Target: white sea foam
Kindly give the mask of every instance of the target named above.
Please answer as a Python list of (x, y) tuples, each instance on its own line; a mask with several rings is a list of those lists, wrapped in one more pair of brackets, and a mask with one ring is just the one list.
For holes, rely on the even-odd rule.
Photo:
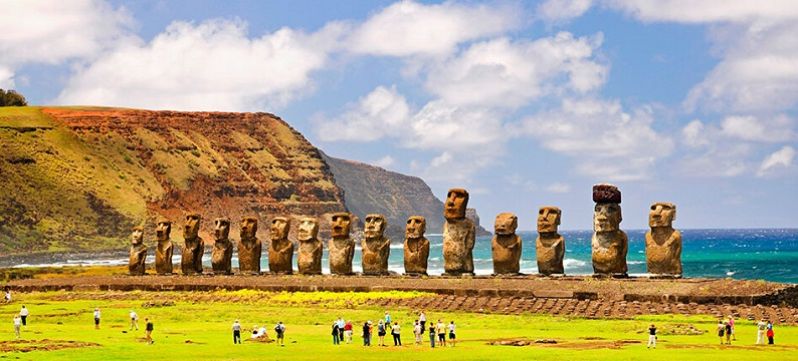
[(563, 262), (564, 268), (568, 269), (573, 268), (584, 267), (588, 264), (584, 261), (575, 259), (568, 258), (563, 260)]
[(642, 261), (627, 261), (627, 264), (632, 265), (644, 264), (646, 262)]

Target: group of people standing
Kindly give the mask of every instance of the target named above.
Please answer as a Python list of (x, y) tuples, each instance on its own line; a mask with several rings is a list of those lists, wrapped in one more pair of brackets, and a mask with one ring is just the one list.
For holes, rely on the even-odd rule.
[[(446, 346), (447, 342), (447, 330), (448, 332), (449, 346), (455, 346), (456, 342), (456, 327), (453, 320), (447, 326), (442, 320), (438, 320), (437, 324), (427, 326), (427, 321), (425, 313), (422, 310), (413, 324), (412, 330), (414, 335), (415, 344), (420, 346), (423, 342), (423, 334), (428, 333), (429, 335), (430, 345), (433, 349), (436, 345), (436, 339), (439, 346)], [(385, 311), (384, 317), (378, 321), (375, 328), (374, 323), (370, 320), (363, 322), (362, 329), (363, 346), (371, 346), (372, 341), (372, 337), (376, 328), (376, 333), (378, 337), (378, 342), (377, 346), (388, 346), (385, 342), (385, 336), (390, 332), (393, 340), (394, 346), (402, 346), (401, 333), (402, 328), (398, 321), (393, 320), (389, 312)], [(339, 345), (343, 342), (348, 343), (353, 343), (353, 325), (352, 321), (345, 321), (340, 317), (332, 323), (333, 345)]]
[[(285, 341), (284, 343), (286, 327), (281, 320), (274, 326), (274, 330), (276, 335), (276, 340), (277, 344), (284, 347)], [(234, 344), (241, 344), (241, 335), (242, 327), (239, 320), (237, 318), (232, 325), (233, 339)], [(263, 339), (268, 339), (267, 331), (265, 326), (261, 327), (254, 325), (251, 337), (252, 340)]]
[[(720, 340), (720, 344), (723, 345), (725, 336), (725, 344), (730, 345), (732, 341), (736, 341), (736, 334), (735, 321), (732, 315), (726, 321), (722, 318), (718, 320), (717, 329), (717, 334)], [(756, 344), (758, 345), (765, 344), (764, 339), (766, 336), (768, 340), (768, 344), (774, 344), (774, 337), (775, 335), (772, 322), (769, 320), (762, 319), (756, 324), (757, 330), (757, 335)]]

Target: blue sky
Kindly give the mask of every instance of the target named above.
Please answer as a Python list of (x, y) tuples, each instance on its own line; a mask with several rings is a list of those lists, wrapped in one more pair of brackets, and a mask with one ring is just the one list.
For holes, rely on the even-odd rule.
[(331, 156), (362, 161), (424, 178), (441, 199), (449, 187), (466, 187), (487, 228), (498, 212), (516, 212), (521, 229), (534, 229), (536, 210), (544, 204), (563, 208), (563, 229), (590, 229), (592, 213), (591, 184), (612, 181), (623, 190), (624, 228), (646, 228), (648, 206), (657, 200), (677, 203), (677, 228), (797, 227), (798, 173), (795, 156), (798, 145), (798, 39), (798, 4), (791, 1), (685, 1), (579, 0), (534, 2), (256, 1), (228, 2), (204, 1), (0, 1), (4, 11), (0, 16), (0, 87), (18, 89), (34, 104), (79, 104), (186, 110), (266, 111), (278, 114)]

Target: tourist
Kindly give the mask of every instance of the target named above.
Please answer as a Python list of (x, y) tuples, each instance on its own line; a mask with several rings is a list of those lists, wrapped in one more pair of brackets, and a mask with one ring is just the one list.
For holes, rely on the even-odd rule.
[(657, 339), (656, 334), (656, 330), (657, 330), (654, 324), (651, 324), (648, 330), (649, 332), (649, 337), (648, 341), (647, 348), (656, 348), (656, 341)]
[(5, 288), (4, 301), (6, 303), (10, 303), (12, 299), (11, 294), (11, 292), (9, 288), (7, 287)]
[(264, 323), (264, 325), (259, 328), (258, 331), (258, 338), (263, 338), (268, 339), (267, 332), (267, 330)]
[(390, 327), (392, 322), (391, 317), (388, 311), (385, 311), (384, 322), (385, 320), (386, 327)]
[(16, 316), (15, 314), (13, 321), (16, 338), (18, 339), (20, 338), (21, 318), (18, 314)]
[(145, 318), (145, 336), (148, 343), (149, 344), (153, 344), (154, 340), (152, 338), (152, 333), (154, 329), (154, 325), (152, 321), (151, 321), (147, 318)]
[(391, 332), (393, 337), (394, 342), (394, 346), (402, 346), (401, 341), (400, 328), (400, 324), (399, 326), (398, 322), (394, 322), (394, 324), (391, 328)]
[(344, 335), (345, 321), (339, 316), (338, 320), (336, 321), (337, 327), (338, 325), (339, 337), (339, 342), (343, 342), (344, 340)]
[(353, 340), (353, 326), (351, 320), (348, 320), (344, 326), (344, 331), (345, 339), (347, 344), (351, 344)]
[(233, 337), (234, 344), (241, 344), (241, 324), (240, 324), (238, 319), (236, 319), (232, 325)]
[(27, 322), (26, 321), (29, 314), (29, 310), (25, 307), (27, 306), (22, 305), (19, 315), (20, 315), (21, 319), (22, 326), (26, 326)]
[(761, 319), (757, 324), (757, 338), (756, 343), (757, 345), (764, 344), (764, 339), (766, 331), (767, 325), (767, 324), (764, 319)]
[(384, 342), (384, 338), (386, 334), (386, 326), (383, 320), (380, 320), (378, 324), (378, 328), (379, 346), (387, 346)]
[(419, 320), (421, 328), (421, 333), (423, 334), (425, 331), (426, 320), (426, 316), (423, 310), (422, 310), (419, 315)]
[(727, 345), (731, 345), (731, 339), (732, 327), (730, 323), (728, 322), (725, 323), (726, 342)]
[(422, 333), (420, 323), (417, 319), (414, 324), (413, 332), (415, 337), (415, 343), (416, 345), (420, 345), (422, 341), (422, 337), (421, 339)]
[(363, 346), (370, 346), (371, 333), (371, 329), (370, 324), (371, 326), (371, 321), (367, 321), (369, 322), (364, 322), (364, 324), (362, 328)]
[(718, 320), (717, 329), (717, 333), (720, 340), (720, 344), (723, 345), (723, 340), (725, 332), (725, 326), (722, 319), (720, 319)]
[(438, 335), (438, 343), (442, 346), (440, 347), (444, 347), (446, 346), (445, 331), (445, 326), (443, 322), (439, 319), (437, 324), (436, 325), (436, 331)]
[(736, 341), (735, 322), (735, 321), (732, 315), (731, 314), (728, 318), (728, 323), (730, 324), (731, 328), (731, 336), (733, 341)]
[(333, 344), (336, 345), (340, 345), (340, 340), (339, 323), (336, 321), (334, 321), (332, 327)]
[(280, 320), (275, 327), (274, 329), (276, 333), (277, 343), (278, 344), (282, 347), (284, 347), (284, 336), (286, 328), (283, 323)]
[(454, 347), (456, 344), (456, 340), (455, 325), (454, 321), (451, 321), (449, 325), (449, 342), (451, 345), (451, 347)]
[(774, 343), (774, 334), (773, 325), (771, 321), (768, 321), (767, 326), (767, 331), (766, 335), (768, 339), (768, 343), (769, 345), (773, 345)]
[(435, 348), (435, 338), (436, 336), (435, 327), (431, 326), (428, 331), (429, 331), (429, 335), (430, 343), (431, 348)]
[(257, 339), (260, 335), (259, 334), (259, 329), (258, 325), (254, 325), (252, 331), (251, 335), (251, 339), (253, 340)]
[(137, 313), (133, 310), (131, 310), (129, 314), (130, 322), (130, 328), (131, 332), (135, 327), (135, 330), (139, 330), (138, 323), (138, 317)]
[(100, 325), (101, 313), (99, 308), (95, 308), (94, 311), (93, 315), (94, 317), (95, 329), (99, 329), (100, 327)]

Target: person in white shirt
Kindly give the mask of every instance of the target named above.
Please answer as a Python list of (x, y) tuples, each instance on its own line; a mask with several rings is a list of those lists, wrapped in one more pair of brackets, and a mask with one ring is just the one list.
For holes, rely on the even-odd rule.
[(415, 338), (415, 344), (421, 344), (421, 336), (422, 334), (420, 322), (417, 319), (414, 324), (414, 328), (413, 331)]
[(21, 318), (22, 327), (27, 325), (27, 321), (26, 321), (29, 314), (29, 310), (23, 305), (21, 309), (19, 314)]
[(232, 327), (234, 344), (241, 344), (241, 333), (240, 335), (241, 330), (241, 326), (239, 322), (239, 320), (235, 320)]
[(757, 324), (757, 338), (756, 343), (757, 345), (765, 343), (764, 339), (767, 326), (766, 322), (764, 320), (760, 320)]
[(139, 330), (138, 325), (137, 323), (138, 319), (137, 313), (133, 310), (131, 310), (129, 314), (130, 320), (130, 330), (133, 330), (135, 327), (135, 330)]
[(5, 292), (4, 299), (5, 303), (10, 303), (12, 299), (10, 290), (6, 289)]
[(100, 327), (100, 325), (101, 313), (99, 308), (95, 308), (93, 315), (94, 317), (95, 329), (99, 329)]
[(421, 334), (423, 334), (426, 328), (425, 329), (426, 323), (426, 317), (424, 312), (422, 310), (419, 315), (419, 320), (421, 328)]
[(454, 347), (456, 343), (455, 324), (452, 320), (448, 327), (449, 331), (449, 342), (452, 348), (453, 347)]
[(19, 340), (20, 336), (21, 319), (19, 315), (15, 315), (14, 318), (14, 328), (17, 340), (18, 338)]
[(400, 326), (398, 322), (394, 322), (394, 324), (391, 328), (395, 347), (396, 346), (402, 346), (401, 342), (401, 338), (400, 331), (401, 330)]

